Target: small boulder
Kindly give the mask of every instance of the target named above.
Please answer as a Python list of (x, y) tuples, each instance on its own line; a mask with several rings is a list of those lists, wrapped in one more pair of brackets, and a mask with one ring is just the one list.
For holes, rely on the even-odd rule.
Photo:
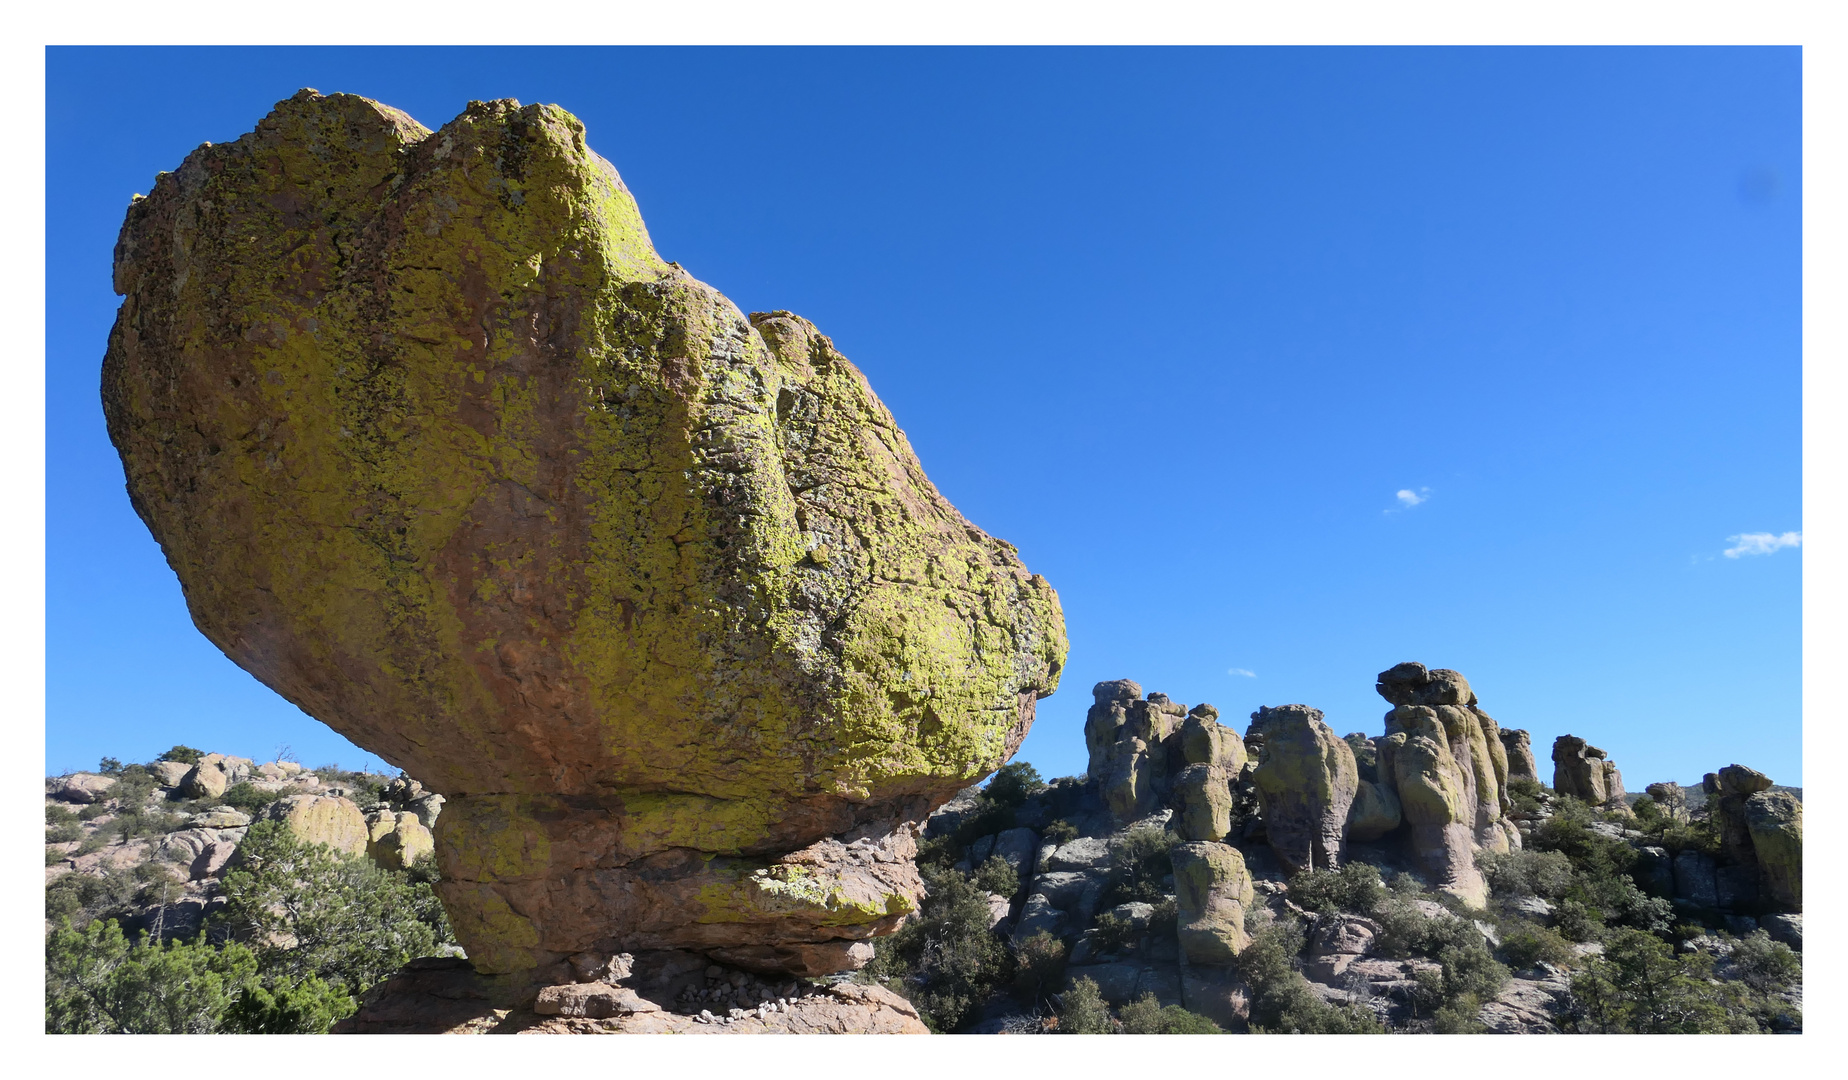
[(229, 806), (216, 806), (208, 809), (194, 816), (190, 823), (193, 827), (204, 828), (239, 828), (250, 825), (253, 819), (248, 815)]
[(189, 769), (179, 785), (180, 792), (188, 798), (213, 799), (221, 798), (231, 784), (231, 774), (224, 755), (214, 753), (206, 755)]

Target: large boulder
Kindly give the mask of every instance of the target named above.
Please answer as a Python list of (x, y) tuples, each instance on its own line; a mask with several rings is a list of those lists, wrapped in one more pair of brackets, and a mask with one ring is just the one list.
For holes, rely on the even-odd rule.
[(1217, 841), (1225, 839), (1231, 828), (1232, 799), (1229, 776), (1223, 767), (1210, 764), (1193, 764), (1183, 768), (1173, 781), (1173, 795), (1176, 813), (1171, 825), (1184, 839), (1192, 841)]
[(1219, 767), (1229, 776), (1237, 776), (1249, 758), (1244, 743), (1237, 730), (1218, 723), (1218, 710), (1209, 704), (1199, 704), (1193, 708), (1179, 726), (1178, 756), (1182, 765), (1206, 764)]
[(192, 766), (186, 762), (174, 761), (156, 761), (149, 766), (161, 787), (174, 788), (183, 783)]
[(212, 753), (204, 756), (188, 770), (179, 785), (180, 793), (188, 798), (215, 799), (222, 797), (233, 782), (232, 774), (233, 764), (222, 754)]
[(1181, 951), (1190, 963), (1214, 966), (1229, 965), (1250, 941), (1244, 927), (1244, 914), (1255, 901), (1255, 889), (1241, 853), (1229, 844), (1191, 841), (1171, 848), (1177, 904), (1177, 932)]
[(280, 821), (301, 841), (312, 844), (324, 844), (341, 853), (355, 855), (366, 853), (370, 834), (365, 817), (356, 804), (344, 798), (307, 794), (283, 797), (270, 804), (264, 811), (266, 820)]
[(116, 778), (90, 773), (78, 772), (55, 780), (49, 784), (51, 797), (70, 802), (84, 804), (96, 803), (107, 799), (109, 791), (117, 784)]
[(1358, 788), (1358, 773), (1351, 748), (1324, 722), (1321, 711), (1302, 705), (1287, 705), (1275, 708), (1261, 708), (1252, 715), (1253, 728), (1263, 734), (1262, 746), (1253, 779), (1260, 796), (1269, 846), (1290, 870), (1338, 868), (1345, 857), (1344, 840), (1347, 815)]
[(1762, 790), (1749, 795), (1745, 805), (1745, 815), (1759, 870), (1770, 899), (1780, 909), (1791, 912), (1802, 912), (1802, 803), (1790, 792)]
[(1058, 680), (1067, 647), (1056, 594), (1007, 545), (970, 524), (930, 483), (897, 423), (856, 368), (809, 322), (787, 312), (746, 314), (654, 250), (632, 195), (575, 118), (558, 107), (477, 101), (438, 132), (366, 98), (301, 91), (237, 141), (202, 146), (131, 206), (116, 249), (115, 286), (124, 297), (103, 365), (103, 407), (134, 505), (182, 582), (195, 625), (236, 663), (315, 717), (448, 798), (435, 833), (444, 905), (471, 960), (483, 972), (533, 971), (589, 948), (734, 948), (856, 941), (893, 930), (921, 898), (912, 831), (934, 808), (1009, 759)]
[(1119, 826), (1147, 817), (1165, 802), (1172, 791), (1170, 780), (1170, 749), (1179, 765), (1185, 741), (1179, 729), (1189, 710), (1157, 691), (1140, 700), (1128, 696), (1141, 687), (1129, 679), (1096, 683), (1093, 690), (1094, 704), (1087, 714), (1086, 735), (1089, 753), (1088, 776), (1096, 783)]
[(385, 869), (405, 870), (434, 853), (434, 836), (414, 812), (384, 809), (367, 816), (368, 838), (365, 851), (373, 861)]
[(1472, 906), (1482, 906), (1487, 901), (1487, 884), (1475, 866), (1475, 805), (1470, 773), (1466, 773), (1451, 754), (1448, 738), (1434, 708), (1427, 706), (1396, 706), (1389, 718), (1389, 727), (1398, 727), (1381, 742), (1381, 767), (1399, 801), (1404, 822), (1409, 825), (1407, 840), (1412, 856), (1437, 887), (1459, 897)]

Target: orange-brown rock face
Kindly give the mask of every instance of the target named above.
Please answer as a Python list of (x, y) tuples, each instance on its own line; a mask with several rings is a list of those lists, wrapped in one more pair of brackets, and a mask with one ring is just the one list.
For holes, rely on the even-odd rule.
[(575, 118), (555, 107), (478, 102), (437, 132), (375, 101), (302, 91), (235, 143), (202, 147), (131, 207), (117, 249), (115, 286), (125, 297), (104, 361), (103, 405), (134, 504), (181, 580), (195, 624), (233, 660), (300, 707), (448, 798), (435, 832), (444, 901), (469, 956), (483, 972), (526, 972), (587, 949), (694, 948), (765, 968), (852, 966), (867, 938), (893, 929), (919, 898), (912, 823), (1011, 756), (1059, 675), (1067, 647), (1056, 595), (1009, 547), (968, 523), (932, 486), (893, 419), (860, 374), (812, 324), (787, 313), (746, 315), (653, 250), (633, 199)]

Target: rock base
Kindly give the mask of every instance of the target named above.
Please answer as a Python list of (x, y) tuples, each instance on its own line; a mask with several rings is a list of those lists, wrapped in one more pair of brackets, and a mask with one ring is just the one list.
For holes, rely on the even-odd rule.
[[(702, 963), (688, 971), (687, 957), (637, 955), (634, 975), (618, 985), (600, 982), (538, 987), (503, 976), (484, 976), (460, 958), (418, 959), (368, 993), (358, 1013), (334, 1026), (337, 1034), (625, 1034), (676, 1033), (707, 1034), (928, 1034), (915, 1009), (900, 996), (879, 986), (843, 982), (830, 985), (800, 981), (794, 986), (765, 987), (743, 972)], [(761, 989), (791, 991), (744, 1009), (729, 1003), (740, 995), (723, 993), (726, 986), (752, 997)]]

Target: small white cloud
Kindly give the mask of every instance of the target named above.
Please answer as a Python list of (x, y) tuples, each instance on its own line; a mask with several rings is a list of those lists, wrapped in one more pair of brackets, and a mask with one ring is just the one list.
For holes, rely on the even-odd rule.
[(1735, 559), (1748, 555), (1767, 555), (1785, 547), (1796, 548), (1801, 546), (1802, 536), (1801, 531), (1790, 531), (1782, 534), (1762, 533), (1747, 533), (1726, 538), (1736, 545), (1721, 552), (1728, 558)]
[(1235, 667), (1228, 669), (1227, 675), (1255, 678), (1255, 672), (1242, 668)]
[(1428, 500), (1430, 488), (1426, 487), (1420, 489), (1416, 492), (1410, 489), (1402, 489), (1396, 492), (1396, 497), (1404, 508), (1414, 507)]

